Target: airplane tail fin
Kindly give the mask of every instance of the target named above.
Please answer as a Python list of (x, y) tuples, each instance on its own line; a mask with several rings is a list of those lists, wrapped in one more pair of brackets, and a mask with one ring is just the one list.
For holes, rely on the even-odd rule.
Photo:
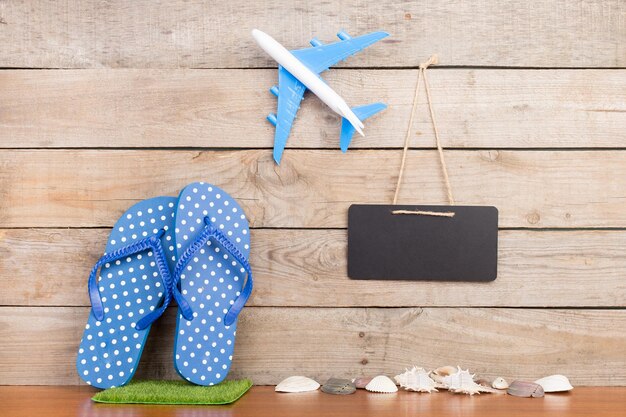
[[(380, 102), (367, 105), (353, 107), (352, 110), (357, 117), (362, 121), (387, 108), (386, 104)], [(347, 118), (342, 118), (342, 122), (340, 140), (340, 145), (342, 152), (346, 152), (353, 136), (355, 132), (355, 128)]]

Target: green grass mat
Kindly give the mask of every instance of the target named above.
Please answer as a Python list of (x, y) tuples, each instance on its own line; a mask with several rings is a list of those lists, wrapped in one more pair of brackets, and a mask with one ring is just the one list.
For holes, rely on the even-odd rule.
[(216, 385), (207, 387), (194, 385), (183, 381), (134, 381), (125, 386), (112, 388), (100, 392), (92, 397), (93, 401), (102, 403), (138, 404), (209, 405), (231, 404), (247, 392), (252, 385), (252, 381), (248, 379), (225, 381)]

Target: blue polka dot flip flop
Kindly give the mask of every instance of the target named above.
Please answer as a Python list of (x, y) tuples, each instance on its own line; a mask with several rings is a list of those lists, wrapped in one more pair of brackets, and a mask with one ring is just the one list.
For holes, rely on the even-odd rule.
[(89, 296), (92, 306), (79, 348), (77, 360), (77, 369), (80, 376), (86, 383), (102, 389), (123, 385), (130, 381), (137, 367), (151, 324), (163, 313), (171, 298), (172, 281), (170, 271), (174, 269), (175, 261), (173, 229), (176, 197), (158, 197), (143, 201), (133, 206), (117, 221), (110, 234), (105, 254), (92, 269), (88, 283)]
[(213, 385), (222, 381), (229, 372), (235, 341), (237, 318), (252, 291), (253, 282), (251, 269), (248, 262), (250, 247), (249, 224), (242, 209), (234, 199), (218, 187), (203, 183), (193, 183), (185, 188), (180, 194), (177, 207), (175, 236), (178, 260), (174, 272), (172, 290), (179, 306), (175, 346), (175, 367), (182, 378), (199, 385)]

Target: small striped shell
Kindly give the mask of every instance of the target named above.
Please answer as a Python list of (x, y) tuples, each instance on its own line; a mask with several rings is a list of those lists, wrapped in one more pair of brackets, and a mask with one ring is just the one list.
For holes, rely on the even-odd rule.
[(375, 377), (366, 385), (365, 389), (368, 391), (378, 393), (394, 393), (398, 391), (396, 384), (388, 377), (383, 375), (380, 375)]
[(352, 382), (358, 390), (359, 389), (365, 389), (365, 388), (370, 381), (374, 378), (371, 377), (358, 377), (354, 379), (353, 378)]

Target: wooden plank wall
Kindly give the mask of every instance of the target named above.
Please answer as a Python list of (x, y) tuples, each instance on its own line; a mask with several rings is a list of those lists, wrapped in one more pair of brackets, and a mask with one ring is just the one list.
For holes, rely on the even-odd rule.
[[(102, 251), (110, 227), (127, 206), (155, 195), (174, 195), (187, 183), (202, 179), (224, 188), (240, 201), (251, 220), (256, 288), (241, 321), (232, 376), (251, 376), (257, 384), (272, 384), (295, 373), (320, 378), (396, 372), (413, 363), (427, 367), (458, 363), (483, 375), (533, 379), (551, 373), (566, 373), (575, 385), (626, 385), (626, 337), (626, 7), (621, 0), (499, 2), (375, 1), (310, 2), (306, 1), (96, 1), (0, 1), (0, 384), (80, 384), (73, 363), (88, 308), (86, 275)], [(392, 198), (419, 62), (438, 52), (442, 64), (428, 71), (454, 193), (459, 204), (493, 204), (500, 210), (499, 277), (492, 283), (376, 282), (350, 281), (346, 274), (346, 211), (351, 203), (387, 203)], [(380, 100), (391, 106), (383, 115), (366, 123), (366, 138), (356, 138), (347, 155), (338, 151), (339, 120), (313, 97), (305, 98), (280, 167), (271, 162), (273, 130), (263, 119), (277, 105), (267, 89), (276, 82), (275, 65), (253, 43), (248, 31), (255, 27), (269, 31), (290, 48), (304, 47), (313, 35), (329, 42), (340, 27), (353, 35), (384, 28), (393, 35), (324, 75), (326, 80), (354, 105)], [(411, 145), (401, 202), (444, 204), (445, 198), (426, 107), (422, 100), (411, 133)], [(174, 313), (170, 311), (155, 327), (138, 373), (143, 377), (176, 378), (171, 361)]]

